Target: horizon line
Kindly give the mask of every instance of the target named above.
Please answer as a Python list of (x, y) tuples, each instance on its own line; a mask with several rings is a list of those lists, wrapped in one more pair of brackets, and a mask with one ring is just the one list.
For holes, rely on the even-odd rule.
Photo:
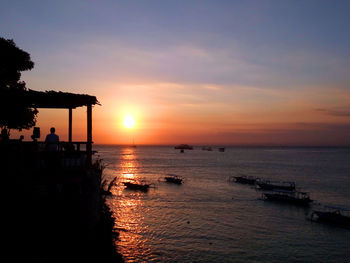
[[(293, 144), (288, 145), (278, 144), (189, 144), (190, 146), (197, 147), (209, 146), (214, 147), (263, 147), (285, 147), (306, 148), (323, 148), (321, 147), (328, 148), (345, 148), (350, 147), (350, 145), (305, 145), (297, 144), (293, 145)], [(159, 147), (173, 147), (180, 144), (137, 144), (133, 145), (129, 144), (104, 143), (96, 143), (93, 145), (98, 146), (110, 146), (131, 147), (135, 147), (133, 146), (140, 147), (154, 146)]]

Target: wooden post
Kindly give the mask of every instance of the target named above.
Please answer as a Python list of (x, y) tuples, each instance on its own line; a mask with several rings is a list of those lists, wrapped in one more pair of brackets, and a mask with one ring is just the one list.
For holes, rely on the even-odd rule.
[(69, 136), (69, 143), (72, 143), (72, 108), (69, 108), (69, 134), (68, 132)]
[(92, 106), (93, 105), (89, 104), (87, 106), (87, 143), (86, 147), (87, 155), (87, 164), (89, 167), (92, 163)]

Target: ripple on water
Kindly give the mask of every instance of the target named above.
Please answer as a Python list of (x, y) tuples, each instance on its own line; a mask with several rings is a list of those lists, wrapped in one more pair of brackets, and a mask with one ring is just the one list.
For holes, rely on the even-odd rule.
[[(285, 181), (295, 180), (299, 186), (310, 191), (313, 197), (319, 202), (337, 203), (345, 206), (350, 204), (350, 197), (348, 189), (350, 182), (350, 171), (349, 152), (323, 150), (319, 151), (284, 149), (280, 151), (249, 148), (228, 148), (225, 153), (197, 151), (187, 152), (183, 156), (167, 147), (145, 147), (131, 148), (113, 147), (104, 152), (100, 152), (102, 157), (109, 162), (104, 175), (111, 180), (118, 175), (118, 180), (112, 190), (114, 195), (108, 201), (116, 221), (115, 228), (119, 230), (120, 235), (116, 243), (126, 262), (294, 262), (343, 262), (350, 257), (350, 231), (326, 225), (311, 223), (304, 219), (308, 209), (265, 202), (258, 199), (262, 194), (251, 187), (227, 182), (229, 176), (241, 173)], [(121, 182), (126, 179), (139, 180), (144, 177), (157, 185), (157, 189), (152, 189), (147, 193), (125, 191)], [(180, 186), (159, 183), (158, 178), (168, 173), (178, 174), (186, 178), (185, 184)]]

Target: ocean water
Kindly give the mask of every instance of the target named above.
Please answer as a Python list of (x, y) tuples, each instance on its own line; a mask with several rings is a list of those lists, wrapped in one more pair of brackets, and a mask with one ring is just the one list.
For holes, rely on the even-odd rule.
[[(106, 165), (103, 176), (110, 181), (117, 176), (115, 184), (112, 189), (113, 195), (108, 198), (108, 203), (116, 220), (115, 228), (120, 234), (116, 241), (118, 250), (123, 256), (126, 262), (350, 262), (350, 230), (334, 226), (311, 222), (305, 218), (310, 209), (260, 200), (261, 193), (250, 186), (227, 182), (230, 176), (242, 174), (283, 181), (295, 181), (298, 188), (310, 193), (315, 202), (350, 209), (350, 148), (244, 148), (230, 147), (224, 152), (219, 152), (216, 147), (211, 151), (203, 151), (199, 148), (181, 154), (172, 147), (146, 147), (96, 146), (95, 148)], [(154, 186), (146, 193), (126, 190), (122, 183), (130, 179), (136, 180), (146, 180)], [(169, 173), (181, 175), (185, 180), (184, 185), (171, 185), (158, 180)]]

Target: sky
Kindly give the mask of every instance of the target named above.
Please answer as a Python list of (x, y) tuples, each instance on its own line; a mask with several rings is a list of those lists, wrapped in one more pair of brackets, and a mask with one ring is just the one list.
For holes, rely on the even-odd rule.
[[(93, 139), (95, 143), (108, 144), (169, 144), (185, 143), (203, 145), (350, 145), (350, 1), (301, 1), (269, 0), (243, 1), (180, 1), (34, 1), (1, 0), (0, 13), (0, 36), (14, 40), (20, 48), (30, 53), (35, 65), (34, 69), (21, 75), (30, 90), (57, 90), (95, 95), (103, 106), (94, 106), (93, 117)], [(50, 110), (40, 109), (37, 121), (44, 135), (52, 125), (63, 140), (67, 139), (68, 112), (63, 110)], [(82, 108), (73, 111), (73, 140), (84, 140), (86, 136), (86, 109)], [(123, 120), (127, 114), (133, 116), (136, 125), (132, 128), (123, 127)]]

